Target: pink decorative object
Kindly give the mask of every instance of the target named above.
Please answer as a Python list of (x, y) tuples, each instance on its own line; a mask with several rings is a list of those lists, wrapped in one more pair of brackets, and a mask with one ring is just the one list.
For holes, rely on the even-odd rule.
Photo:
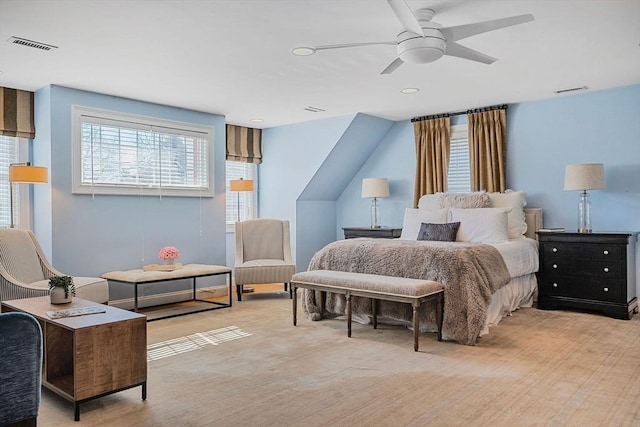
[(175, 247), (171, 246), (166, 246), (161, 249), (159, 253), (159, 258), (163, 260), (168, 260), (166, 259), (174, 260), (178, 258), (179, 258), (180, 254), (179, 250)]

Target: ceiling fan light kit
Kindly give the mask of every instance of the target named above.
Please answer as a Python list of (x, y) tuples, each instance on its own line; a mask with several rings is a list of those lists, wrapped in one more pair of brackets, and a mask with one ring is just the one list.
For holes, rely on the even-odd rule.
[(536, 18), (529, 14), (457, 26), (443, 27), (437, 23), (430, 21), (435, 14), (434, 10), (426, 8), (419, 9), (414, 12), (407, 4), (405, 0), (386, 0), (404, 28), (397, 36), (395, 41), (354, 43), (311, 47), (303, 47), (295, 48), (292, 52), (297, 55), (302, 56), (310, 55), (319, 50), (325, 50), (381, 44), (396, 45), (397, 57), (380, 74), (390, 74), (406, 62), (412, 64), (424, 64), (433, 62), (445, 55), (457, 57), (490, 65), (498, 59), (456, 43), (459, 40), (479, 34), (532, 21)]

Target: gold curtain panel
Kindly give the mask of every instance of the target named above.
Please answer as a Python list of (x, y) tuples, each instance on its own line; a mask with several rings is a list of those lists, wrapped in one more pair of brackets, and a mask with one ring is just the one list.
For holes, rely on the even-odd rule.
[(414, 198), (414, 206), (417, 207), (419, 199), (423, 194), (433, 194), (437, 192), (446, 192), (447, 188), (447, 179), (450, 150), (450, 117), (444, 117), (427, 120), (414, 122), (414, 130), (416, 149), (416, 157), (417, 161), (416, 172)]
[(468, 133), (470, 153), (471, 183), (471, 191), (485, 190), (489, 192), (504, 192), (506, 188), (505, 181), (506, 171), (506, 109), (494, 110), (468, 114)]
[(27, 138), (31, 139), (35, 138), (34, 109), (34, 93), (32, 92), (8, 88), (4, 87), (0, 87), (0, 135), (6, 136)]

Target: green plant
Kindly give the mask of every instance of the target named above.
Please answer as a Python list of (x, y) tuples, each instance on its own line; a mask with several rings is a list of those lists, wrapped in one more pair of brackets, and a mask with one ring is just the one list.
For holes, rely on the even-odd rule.
[(73, 278), (69, 276), (54, 276), (49, 279), (49, 289), (51, 290), (56, 287), (60, 287), (64, 289), (65, 294), (65, 298), (69, 298), (69, 292), (75, 296), (76, 292), (75, 286), (73, 282)]

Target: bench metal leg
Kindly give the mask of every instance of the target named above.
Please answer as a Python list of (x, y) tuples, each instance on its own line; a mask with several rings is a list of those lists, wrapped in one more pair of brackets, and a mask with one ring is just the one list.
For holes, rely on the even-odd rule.
[(297, 287), (293, 284), (291, 284), (291, 289), (293, 293), (292, 301), (293, 317), (293, 325), (296, 326), (297, 322)]
[(352, 327), (352, 319), (351, 300), (351, 296), (350, 292), (347, 291), (346, 296), (347, 320), (348, 326), (348, 337), (351, 337)]
[(372, 298), (372, 310), (373, 324), (373, 328), (376, 329), (377, 329), (377, 316), (378, 310), (379, 300), (375, 299)]

